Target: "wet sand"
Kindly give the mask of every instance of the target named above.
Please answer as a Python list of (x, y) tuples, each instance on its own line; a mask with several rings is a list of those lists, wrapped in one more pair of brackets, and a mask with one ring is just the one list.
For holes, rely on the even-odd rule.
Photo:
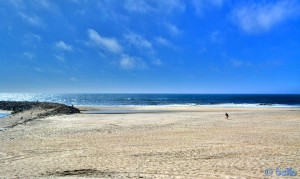
[[(300, 171), (300, 108), (220, 108), (191, 106), (187, 107), (143, 106), (145, 107), (79, 107), (83, 110), (154, 110), (159, 112), (148, 113), (92, 114), (78, 114), (48, 117), (34, 120), (28, 122), (0, 132), (0, 177), (47, 177), (74, 177), (109, 178), (245, 178), (270, 178), (264, 175), (264, 170), (268, 168), (274, 169), (291, 167), (298, 172)], [(225, 112), (229, 112), (229, 120), (225, 120)], [(33, 114), (28, 112), (24, 115)]]

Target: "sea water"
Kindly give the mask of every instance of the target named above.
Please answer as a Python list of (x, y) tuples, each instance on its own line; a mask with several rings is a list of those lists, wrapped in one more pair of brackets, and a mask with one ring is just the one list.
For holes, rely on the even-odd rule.
[(5, 117), (9, 115), (8, 113), (0, 113), (0, 118), (1, 118)]
[(93, 106), (127, 106), (164, 105), (175, 106), (177, 105), (182, 106), (191, 105), (189, 106), (199, 105), (221, 107), (295, 107), (300, 108), (300, 95), (276, 94), (96, 94), (84, 93), (72, 94), (74, 93), (66, 94), (45, 94), (23, 93), (0, 93), (0, 101), (29, 101), (52, 102), (62, 103), (68, 105)]

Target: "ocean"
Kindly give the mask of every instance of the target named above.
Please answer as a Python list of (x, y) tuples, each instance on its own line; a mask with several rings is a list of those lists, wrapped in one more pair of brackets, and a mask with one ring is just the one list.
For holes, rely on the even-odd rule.
[(62, 103), (67, 105), (90, 106), (134, 106), (157, 105), (166, 105), (170, 106), (174, 105), (189, 106), (204, 105), (202, 106), (229, 107), (300, 107), (300, 95), (283, 94), (285, 95), (277, 94), (83, 94), (85, 93), (79, 94), (45, 94), (23, 93), (0, 93), (0, 101), (29, 101), (52, 102)]
[(1, 113), (0, 111), (0, 118), (6, 117), (7, 116), (11, 114), (7, 113)]

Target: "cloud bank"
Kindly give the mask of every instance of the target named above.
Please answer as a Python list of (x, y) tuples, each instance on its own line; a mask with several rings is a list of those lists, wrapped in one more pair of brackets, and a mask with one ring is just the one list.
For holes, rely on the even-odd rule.
[(234, 9), (233, 12), (233, 18), (236, 24), (244, 31), (250, 33), (264, 32), (269, 30), (280, 23), (298, 14), (298, 10), (300, 10), (298, 1), (288, 0), (282, 0), (276, 2), (272, 1), (267, 3), (259, 3), (245, 4)]

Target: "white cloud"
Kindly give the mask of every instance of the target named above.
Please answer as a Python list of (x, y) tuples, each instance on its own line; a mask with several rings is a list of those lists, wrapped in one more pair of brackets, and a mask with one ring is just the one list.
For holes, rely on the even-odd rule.
[(55, 47), (58, 49), (68, 51), (72, 51), (73, 49), (74, 48), (70, 45), (69, 45), (62, 41), (59, 41), (55, 43)]
[(253, 65), (248, 61), (236, 60), (235, 60), (231, 60), (231, 65), (236, 68), (243, 67), (249, 67)]
[(213, 43), (221, 43), (223, 40), (223, 38), (220, 31), (216, 30), (214, 31), (212, 31), (209, 36), (209, 40)]
[(154, 14), (152, 13), (161, 14), (169, 14), (175, 12), (183, 12), (185, 9), (185, 5), (184, 1), (180, 0), (169, 0), (165, 1), (157, 0), (150, 0), (152, 1), (146, 0), (137, 0), (139, 1), (131, 0), (126, 0), (124, 8), (130, 12), (142, 13), (146, 14), (144, 13)]
[(22, 13), (19, 13), (19, 14), (23, 21), (31, 25), (39, 27), (43, 27), (44, 25), (44, 24), (41, 19), (37, 16), (34, 15), (32, 16)]
[(261, 3), (247, 4), (236, 8), (233, 12), (233, 19), (241, 29), (248, 33), (252, 33), (271, 30), (271, 28), (280, 23), (297, 14), (300, 9), (299, 4), (292, 0), (281, 0), (276, 2), (272, 1), (268, 3)]
[(165, 25), (168, 30), (170, 34), (176, 36), (182, 33), (182, 32), (176, 25), (169, 23), (165, 23)]
[(49, 11), (53, 11), (53, 12), (57, 11), (57, 7), (53, 4), (47, 0), (35, 0), (33, 1), (36, 6), (37, 4), (37, 8), (41, 8), (45, 9)]
[(129, 10), (128, 11), (140, 13), (147, 13), (151, 11), (153, 11), (153, 9), (150, 5), (145, 2), (147, 1), (138, 0), (140, 1), (131, 0), (129, 0), (125, 2), (125, 9)]
[(137, 57), (132, 57), (128, 55), (124, 54), (123, 54), (120, 60), (120, 67), (124, 69), (130, 70), (131, 69), (140, 69), (147, 68), (147, 66), (145, 62), (141, 59)]
[(122, 52), (122, 47), (116, 39), (112, 38), (103, 37), (99, 35), (96, 31), (92, 29), (88, 29), (88, 34), (90, 42), (91, 43), (107, 50), (114, 53), (118, 53)]
[(69, 80), (73, 82), (76, 82), (77, 80), (77, 78), (75, 77), (71, 77)]
[(162, 61), (160, 59), (156, 58), (152, 60), (152, 63), (157, 66), (161, 66), (162, 65)]
[(55, 54), (54, 57), (58, 60), (62, 62), (65, 62), (65, 59), (63, 55), (61, 54), (62, 55)]
[(160, 7), (160, 11), (169, 13), (176, 12), (181, 12), (185, 11), (186, 6), (185, 5), (184, 1), (180, 0), (165, 0), (167, 1), (156, 0), (160, 3), (161, 3)]
[(42, 41), (42, 37), (39, 35), (32, 33), (26, 33), (23, 37), (22, 43), (28, 47), (33, 48), (38, 48), (40, 44), (38, 44)]
[(157, 43), (163, 46), (171, 48), (174, 48), (174, 45), (168, 40), (162, 37), (156, 37), (155, 40)]
[(24, 35), (24, 39), (32, 42), (40, 42), (42, 39), (43, 38), (39, 35), (32, 33), (28, 33)]
[(10, 1), (6, 1), (8, 2), (16, 8), (19, 9), (24, 9), (25, 7), (25, 5), (22, 0), (8, 0)]
[(44, 70), (38, 67), (35, 67), (34, 70), (38, 72), (43, 72)]
[(146, 39), (140, 35), (134, 33), (130, 33), (125, 35), (125, 39), (130, 43), (137, 47), (142, 48), (146, 48), (150, 49), (152, 48), (152, 44)]
[(28, 10), (32, 10), (32, 8), (38, 9), (38, 10), (42, 8), (42, 9), (50, 11), (57, 11), (57, 6), (50, 1), (48, 0), (33, 0), (29, 1), (25, 0), (9, 0), (7, 1), (17, 9), (19, 10), (23, 10), (27, 9)]
[(122, 57), (120, 61), (120, 64), (121, 68), (127, 69), (131, 69), (134, 68), (135, 64), (135, 59), (132, 58), (128, 56), (124, 57)]
[(35, 58), (35, 54), (31, 52), (24, 52), (23, 55), (24, 56), (29, 59), (31, 59)]
[(204, 10), (211, 8), (219, 8), (223, 6), (226, 0), (192, 0), (192, 4), (194, 7), (196, 11), (196, 14), (201, 15), (202, 15)]

